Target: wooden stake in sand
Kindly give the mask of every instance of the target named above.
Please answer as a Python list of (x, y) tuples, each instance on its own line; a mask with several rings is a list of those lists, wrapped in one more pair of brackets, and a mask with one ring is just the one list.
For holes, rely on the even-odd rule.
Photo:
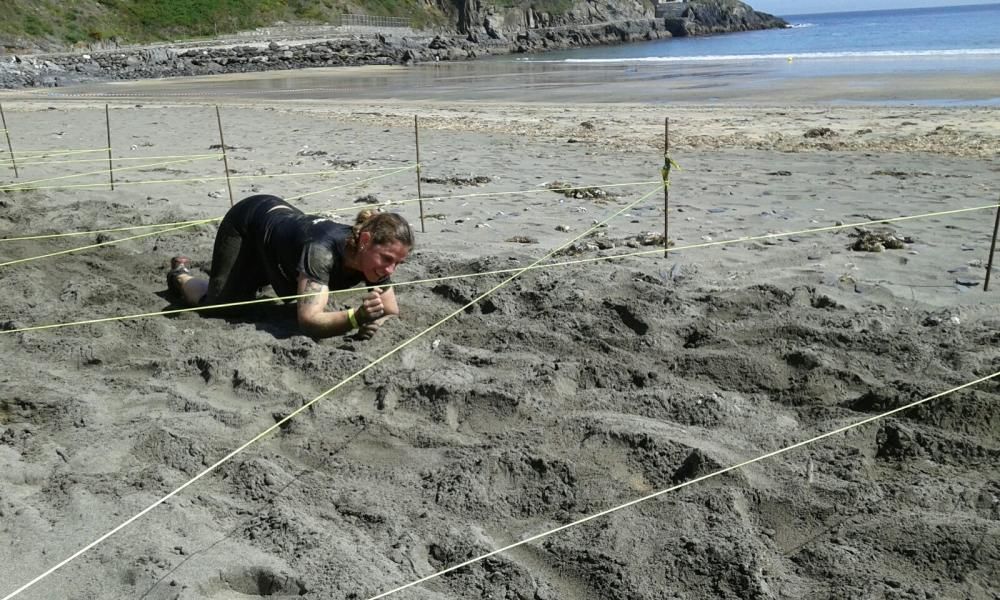
[(113, 192), (114, 188), (113, 163), (112, 156), (112, 149), (110, 125), (109, 106), (107, 103), (105, 107), (106, 111), (107, 144), (109, 167), (109, 172), (110, 188)]
[(418, 118), (415, 114), (414, 119), (415, 147), (416, 147), (416, 172), (418, 199), (420, 212), (421, 228), (422, 233), (426, 233), (425, 224), (424, 208), (422, 203), (421, 180), (420, 155)]
[(669, 118), (665, 118), (664, 125), (664, 165), (661, 173), (664, 184), (664, 231), (663, 236), (664, 256), (666, 259), (668, 246), (669, 206), (669, 179), (671, 163), (669, 156)]
[(234, 200), (230, 177), (230, 173), (228, 167), (228, 162), (226, 150), (226, 145), (224, 139), (221, 117), (218, 106), (215, 107), (217, 118), (218, 126), (220, 137), (220, 146), (221, 144), (226, 179), (231, 208), (234, 204)]
[(1, 103), (0, 106), (0, 125), (2, 125), (6, 138), (12, 166), (15, 174), (15, 178), (19, 178), (18, 170), (17, 170), (14, 152), (12, 148), (12, 145), (3, 110)]
[(992, 240), (988, 258), (984, 287), (984, 292), (988, 290), (992, 268), (995, 248), (997, 239), (998, 231), (1000, 228), (1000, 200), (998, 200), (998, 204)]

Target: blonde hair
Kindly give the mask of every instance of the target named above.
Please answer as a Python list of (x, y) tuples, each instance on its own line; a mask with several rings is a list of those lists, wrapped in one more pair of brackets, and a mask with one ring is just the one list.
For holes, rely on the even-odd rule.
[(360, 233), (368, 231), (371, 235), (371, 244), (386, 245), (395, 242), (399, 242), (411, 250), (415, 242), (413, 232), (407, 221), (397, 213), (381, 212), (371, 209), (365, 209), (358, 213), (355, 223), (352, 228), (352, 237), (348, 244), (356, 250)]

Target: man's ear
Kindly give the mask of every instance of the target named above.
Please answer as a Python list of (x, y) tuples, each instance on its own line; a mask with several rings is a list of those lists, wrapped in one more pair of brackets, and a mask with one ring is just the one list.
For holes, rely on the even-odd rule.
[(372, 235), (370, 231), (364, 231), (359, 234), (358, 242), (360, 247), (367, 247), (371, 241)]

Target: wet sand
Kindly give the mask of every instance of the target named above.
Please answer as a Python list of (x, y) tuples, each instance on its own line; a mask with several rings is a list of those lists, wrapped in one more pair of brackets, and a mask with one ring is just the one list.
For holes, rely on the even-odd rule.
[(213, 101), (306, 101), (381, 100), (459, 102), (569, 102), (681, 104), (740, 104), (761, 105), (814, 103), (837, 104), (997, 105), (1000, 101), (1000, 59), (989, 57), (930, 57), (849, 59), (802, 58), (791, 60), (706, 61), (571, 63), (544, 60), (548, 55), (541, 55), (543, 60), (527, 62), (505, 58), (466, 62), (426, 64), (413, 67), (347, 67), (89, 85), (29, 93), (54, 98), (80, 95), (96, 97), (198, 98)]
[[(414, 164), (413, 115), (419, 116), (426, 231), (396, 278), (403, 316), (370, 340), (304, 338), (287, 310), (269, 305), (232, 320), (190, 313), (11, 333), (20, 328), (171, 308), (163, 278), (169, 256), (185, 252), (207, 271), (215, 230), (211, 225), (0, 267), (0, 466), (0, 594), (8, 594), (196, 476), (294, 410), (322, 396), (310, 409), (22, 594), (18, 598), (242, 599), (260, 597), (365, 599), (518, 540), (994, 373), (998, 369), (996, 289), (982, 291), (994, 211), (946, 212), (996, 204), (1000, 122), (993, 107), (899, 106), (818, 104), (813, 99), (845, 91), (804, 79), (795, 93), (714, 101), (716, 90), (746, 87), (743, 75), (717, 76), (713, 91), (691, 91), (690, 103), (580, 101), (552, 74), (533, 82), (465, 79), (464, 65), (448, 65), (451, 89), (388, 82), (382, 91), (352, 87), (354, 72), (292, 74), (89, 86), (80, 93), (139, 95), (85, 97), (19, 93), (2, 96), (15, 150), (103, 149), (108, 101), (115, 159), (203, 154), (219, 143), (214, 104), (221, 106), (230, 166), (236, 198), (263, 191), (290, 197), (305, 210), (348, 220), (364, 198), (396, 202), (417, 197), (414, 170), (363, 180)], [(993, 379), (871, 424), (566, 530), (392, 596), (403, 598), (996, 598), (1000, 544), (1000, 388)], [(102, 185), (107, 175), (33, 183), (34, 190), (0, 193), (0, 238), (222, 216), (230, 201), (215, 158), (117, 172), (114, 192)], [(472, 307), (461, 307), (507, 277), (499, 274), (410, 285), (406, 282), (527, 266), (608, 218), (609, 222), (559, 253), (560, 262), (644, 251), (663, 227), (663, 194), (658, 188), (664, 117), (671, 118), (670, 238), (681, 250), (528, 271)], [(65, 239), (0, 242), (0, 264), (135, 234), (118, 232)], [(904, 239), (904, 247), (858, 252), (856, 222), (936, 212), (938, 216), (864, 227)], [(104, 168), (101, 164), (23, 161), (19, 180), (3, 170), (5, 186)], [(601, 194), (561, 195), (547, 184), (628, 184)], [(927, 83), (903, 102), (919, 104), (954, 82), (922, 75)], [(986, 80), (971, 80), (960, 94), (997, 96)], [(629, 93), (619, 78), (594, 84), (610, 96)], [(331, 393), (330, 388), (391, 351), (392, 356)], [(392, 207), (419, 225), (416, 202)], [(333, 170), (357, 170), (338, 175), (262, 176)], [(334, 296), (337, 307), (357, 303), (356, 294)]]

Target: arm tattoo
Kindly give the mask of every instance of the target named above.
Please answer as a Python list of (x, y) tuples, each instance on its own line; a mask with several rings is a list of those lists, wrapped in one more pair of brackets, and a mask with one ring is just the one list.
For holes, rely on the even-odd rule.
[[(305, 294), (317, 294), (322, 291), (322, 287), (319, 283), (312, 281), (307, 281), (305, 288)], [(310, 305), (318, 303), (319, 299), (318, 295), (310, 295), (299, 299), (299, 301), (306, 305)]]

